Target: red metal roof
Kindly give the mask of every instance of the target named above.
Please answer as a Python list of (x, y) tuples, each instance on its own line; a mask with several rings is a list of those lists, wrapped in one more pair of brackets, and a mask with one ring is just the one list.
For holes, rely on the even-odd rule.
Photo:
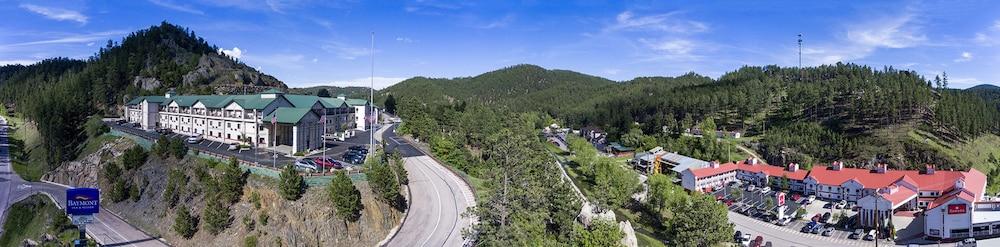
[[(722, 164), (715, 168), (711, 167), (707, 167), (696, 169), (689, 168), (696, 179), (711, 176), (733, 171), (737, 169), (738, 164), (730, 162), (728, 163)], [(743, 160), (738, 163), (743, 164)]]

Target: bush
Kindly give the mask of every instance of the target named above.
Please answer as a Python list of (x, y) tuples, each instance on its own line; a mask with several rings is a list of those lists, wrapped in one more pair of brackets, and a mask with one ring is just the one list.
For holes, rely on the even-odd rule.
[(269, 217), (270, 216), (265, 213), (267, 212), (260, 212), (258, 216), (258, 221), (260, 222), (261, 226), (266, 226), (268, 223)]
[(121, 169), (117, 163), (112, 162), (104, 165), (102, 173), (104, 177), (107, 181), (112, 182), (119, 180), (122, 173)]
[(168, 158), (170, 147), (171, 140), (165, 136), (160, 136), (152, 147), (151, 150), (156, 156), (161, 158), (163, 159)]
[(131, 148), (127, 149), (122, 156), (122, 163), (126, 170), (131, 170), (142, 166), (145, 162), (148, 156), (147, 152), (139, 145), (136, 145)]
[(256, 247), (257, 245), (257, 236), (255, 235), (251, 235), (244, 238), (243, 245), (245, 247)]
[(202, 216), (205, 222), (205, 227), (212, 235), (216, 235), (230, 226), (231, 221), (228, 207), (224, 206), (220, 198), (216, 197), (209, 198), (205, 208), (203, 209)]
[(398, 175), (390, 165), (386, 162), (384, 153), (378, 150), (373, 157), (366, 162), (366, 174), (369, 184), (380, 200), (398, 209), (402, 209), (402, 205), (405, 205), (405, 200), (400, 193)]
[(179, 139), (174, 139), (170, 141), (169, 148), (171, 154), (177, 159), (183, 159), (183, 157), (187, 154), (187, 150), (188, 150), (186, 145), (184, 145), (183, 141)]
[(297, 173), (291, 165), (287, 165), (283, 170), (279, 177), (279, 191), (283, 198), (287, 200), (294, 201), (300, 198), (303, 193), (304, 193), (305, 185), (303, 177)]
[(218, 190), (220, 197), (227, 205), (238, 201), (242, 194), (243, 188), (245, 182), (244, 177), (244, 171), (239, 168), (237, 160), (235, 158), (231, 158), (227, 164), (221, 166), (221, 174), (218, 180)]
[(167, 185), (164, 191), (163, 199), (167, 204), (168, 208), (173, 208), (177, 203), (182, 193), (188, 180), (187, 176), (179, 169), (174, 169), (169, 172), (168, 178)]
[(128, 196), (128, 192), (129, 188), (125, 180), (123, 179), (118, 179), (117, 181), (113, 182), (111, 191), (108, 194), (109, 199), (113, 202), (117, 203), (125, 200)]
[(245, 215), (242, 219), (242, 222), (247, 232), (250, 232), (254, 230), (255, 226), (255, 222), (252, 217), (252, 216)]
[(141, 199), (141, 192), (139, 187), (140, 186), (134, 183), (130, 187), (129, 194), (128, 192), (130, 199), (134, 202), (136, 202)]
[(261, 199), (260, 194), (256, 191), (252, 191), (250, 195), (250, 199), (255, 209), (260, 209), (262, 205), (261, 203)]
[(177, 234), (186, 239), (190, 239), (194, 234), (197, 230), (197, 219), (191, 215), (186, 206), (182, 205), (177, 211), (177, 214), (174, 222), (173, 229)]
[(328, 188), (328, 193), (333, 204), (336, 209), (337, 216), (345, 220), (352, 221), (358, 220), (360, 216), (360, 212), (363, 207), (361, 203), (361, 194), (353, 184), (348, 176), (342, 171), (338, 171), (334, 176)]
[(110, 131), (110, 128), (104, 124), (100, 115), (93, 115), (85, 122), (84, 127), (86, 133), (88, 137), (96, 137), (101, 135)]

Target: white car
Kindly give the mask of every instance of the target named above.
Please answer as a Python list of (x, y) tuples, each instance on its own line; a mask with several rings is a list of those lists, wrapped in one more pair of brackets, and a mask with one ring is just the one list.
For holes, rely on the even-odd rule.
[(762, 187), (760, 191), (762, 194), (767, 193), (771, 191), (770, 187)]
[(752, 184), (750, 184), (747, 188), (746, 190), (749, 191), (754, 191), (756, 188), (756, 186)]
[(230, 151), (235, 151), (239, 149), (240, 148), (238, 144), (232, 143), (233, 144), (229, 144), (228, 148), (226, 149)]
[(835, 205), (835, 208), (838, 209), (842, 209), (847, 206), (847, 201), (843, 200), (841, 201)]
[(807, 200), (806, 203), (807, 204), (811, 204), (814, 200), (815, 202), (816, 197), (815, 195), (810, 195)]
[(785, 219), (778, 221), (777, 220), (777, 225), (784, 226), (788, 225), (792, 220), (792, 217), (786, 217)]
[(751, 235), (749, 234), (744, 234), (743, 238), (741, 240), (741, 245), (744, 246), (748, 246), (750, 245)]
[(199, 135), (195, 136), (191, 136), (186, 139), (186, 142), (191, 144), (195, 144), (200, 142), (204, 139)]
[(319, 170), (315, 162), (310, 158), (305, 158), (297, 160), (294, 164), (294, 169), (310, 172), (315, 172)]

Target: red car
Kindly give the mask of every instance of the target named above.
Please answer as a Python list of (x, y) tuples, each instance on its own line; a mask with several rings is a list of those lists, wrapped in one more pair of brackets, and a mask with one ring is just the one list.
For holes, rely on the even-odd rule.
[(818, 222), (822, 217), (822, 215), (820, 214), (816, 214), (811, 220), (815, 222)]
[(318, 157), (313, 160), (317, 163), (317, 165), (325, 169), (340, 169), (342, 168), (342, 164), (328, 157)]
[(717, 201), (719, 201), (723, 200), (724, 197), (721, 195), (717, 195), (716, 198)]
[(763, 245), (764, 241), (762, 236), (758, 236), (752, 241), (750, 246), (755, 247), (759, 247)]
[(792, 201), (796, 201), (797, 202), (801, 197), (801, 195), (797, 194), (793, 194), (792, 197)]

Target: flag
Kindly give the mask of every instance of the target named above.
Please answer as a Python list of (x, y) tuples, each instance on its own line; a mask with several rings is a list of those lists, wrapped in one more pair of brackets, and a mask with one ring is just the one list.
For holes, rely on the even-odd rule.
[(326, 121), (326, 115), (322, 115), (320, 118), (319, 123), (325, 123)]
[(274, 117), (273, 115), (271, 121), (272, 125), (275, 125), (276, 123), (276, 114)]

